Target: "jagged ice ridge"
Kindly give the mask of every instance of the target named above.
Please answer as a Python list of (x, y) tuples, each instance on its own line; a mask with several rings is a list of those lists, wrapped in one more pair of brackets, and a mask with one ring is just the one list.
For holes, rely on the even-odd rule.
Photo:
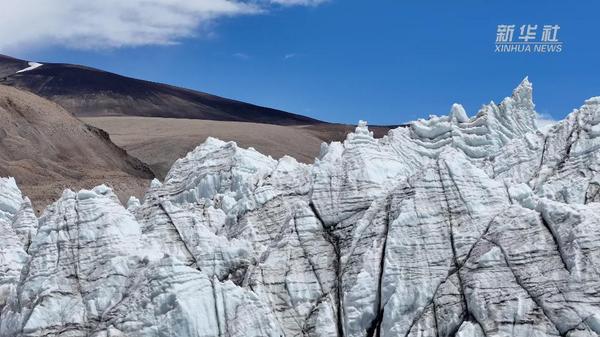
[(164, 182), (153, 181), (143, 200), (131, 199), (125, 209), (107, 186), (76, 192), (68, 190), (37, 219), (27, 198), (22, 196), (13, 178), (0, 179), (0, 336), (436, 336), (486, 337), (497, 336), (597, 336), (600, 332), (600, 97), (592, 98), (544, 133), (537, 129), (531, 83), (526, 79), (501, 104), (488, 103), (472, 118), (456, 103), (448, 116), (434, 117), (392, 130), (383, 139), (375, 139), (362, 121), (343, 143), (324, 144), (314, 165), (301, 164), (289, 156), (275, 160), (256, 151), (211, 138), (174, 164)]

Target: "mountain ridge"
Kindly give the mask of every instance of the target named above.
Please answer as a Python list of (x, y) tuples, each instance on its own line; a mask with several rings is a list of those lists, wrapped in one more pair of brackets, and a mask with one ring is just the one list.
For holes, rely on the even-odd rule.
[(316, 119), (271, 108), (256, 105), (171, 85), (133, 78), (86, 66), (60, 63), (44, 63), (39, 67), (23, 72), (17, 73), (16, 67), (21, 66), (23, 70), (28, 62), (3, 55), (0, 59), (0, 84), (13, 86), (27, 90), (58, 103), (77, 116), (113, 116), (117, 115), (188, 118), (197, 119), (267, 123), (279, 125), (306, 125), (327, 123)]

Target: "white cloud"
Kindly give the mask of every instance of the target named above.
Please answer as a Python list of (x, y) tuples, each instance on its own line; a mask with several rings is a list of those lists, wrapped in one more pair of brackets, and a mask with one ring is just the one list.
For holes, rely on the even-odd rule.
[(321, 0), (139, 0), (21, 0), (19, 1), (5, 1), (0, 12), (0, 51), (4, 52), (19, 49), (52, 45), (61, 45), (79, 49), (100, 48), (114, 48), (128, 46), (159, 45), (175, 44), (183, 38), (210, 33), (210, 25), (218, 18), (262, 13), (275, 4), (289, 6), (295, 5), (312, 6), (323, 1)]
[(536, 124), (537, 124), (538, 129), (544, 133), (545, 133), (550, 130), (550, 128), (558, 122), (550, 115), (546, 113), (539, 113), (537, 116)]
[(285, 60), (293, 58), (297, 56), (297, 54), (295, 53), (287, 53), (289, 54), (285, 54), (284, 57)]

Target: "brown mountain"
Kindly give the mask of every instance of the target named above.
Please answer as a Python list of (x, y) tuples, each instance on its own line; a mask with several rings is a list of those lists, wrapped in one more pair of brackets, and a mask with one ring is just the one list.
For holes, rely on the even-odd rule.
[(308, 117), (225, 98), (205, 93), (158, 83), (135, 79), (88, 67), (68, 64), (46, 63), (32, 70), (17, 73), (17, 71), (28, 67), (28, 62), (0, 55), (0, 83), (28, 90), (38, 95), (52, 100), (77, 116), (138, 116), (179, 118), (264, 123), (280, 125), (296, 125), (317, 124), (322, 122)]
[(123, 200), (130, 195), (140, 195), (142, 190), (146, 188), (153, 174), (147, 166), (137, 159), (130, 156), (123, 150), (111, 142), (106, 132), (91, 126), (84, 124), (57, 104), (28, 92), (0, 85), (0, 176), (14, 176), (20, 186), (31, 199), (38, 210), (60, 196), (64, 188), (80, 189), (89, 188), (102, 183), (109, 183)]

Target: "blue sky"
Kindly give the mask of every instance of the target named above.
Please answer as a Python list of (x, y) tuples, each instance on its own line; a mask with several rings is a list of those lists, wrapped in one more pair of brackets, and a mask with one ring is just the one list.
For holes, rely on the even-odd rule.
[[(186, 36), (176, 39), (177, 44), (157, 45), (92, 46), (79, 49), (76, 42), (61, 44), (60, 38), (46, 43), (33, 43), (0, 51), (28, 60), (83, 64), (134, 77), (173, 84), (334, 122), (354, 123), (364, 118), (371, 124), (396, 124), (433, 114), (446, 114), (454, 102), (463, 103), (469, 115), (474, 115), (481, 105), (492, 100), (500, 102), (527, 74), (534, 85), (534, 98), (538, 111), (558, 119), (581, 105), (586, 98), (600, 94), (599, 57), (600, 51), (598, 17), (600, 4), (592, 2), (506, 1), (424, 1), (418, 2), (337, 0), (304, 6), (274, 5), (255, 13), (216, 17), (195, 32), (195, 37)], [(494, 53), (497, 24), (557, 24), (561, 26), (558, 37), (564, 44), (563, 53), (543, 54)]]

